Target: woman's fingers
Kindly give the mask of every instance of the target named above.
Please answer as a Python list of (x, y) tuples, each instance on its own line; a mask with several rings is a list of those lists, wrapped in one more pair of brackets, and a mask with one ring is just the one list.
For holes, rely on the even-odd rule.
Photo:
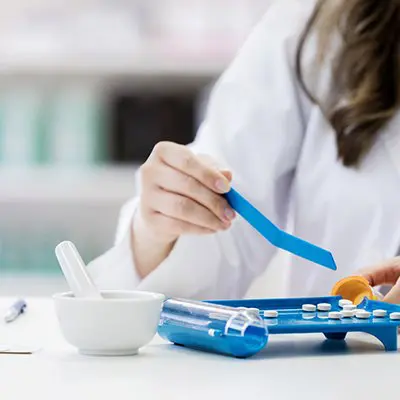
[(399, 304), (400, 302), (400, 281), (398, 280), (397, 282), (385, 297), (384, 300), (386, 302), (394, 304)]
[(228, 180), (230, 183), (232, 180), (232, 172), (227, 168), (219, 162), (212, 157), (207, 154), (198, 154), (197, 157), (204, 163), (209, 165), (213, 167), (224, 175)]
[(160, 167), (155, 175), (154, 183), (161, 188), (168, 192), (181, 195), (193, 200), (197, 203), (203, 206), (212, 212), (219, 219), (224, 222), (229, 222), (234, 219), (235, 214), (225, 199), (220, 195), (212, 191), (208, 188), (192, 177), (184, 174), (166, 165), (161, 167)]
[(161, 188), (155, 188), (152, 195), (147, 200), (147, 205), (154, 211), (181, 221), (207, 229), (214, 231), (222, 230), (226, 229), (230, 226), (230, 222), (224, 222), (208, 209), (190, 198), (177, 194), (166, 191)]
[(163, 240), (170, 243), (178, 238), (181, 234), (197, 232), (212, 233), (229, 228), (234, 217), (235, 213), (221, 194), (225, 193), (230, 190), (231, 173), (226, 170), (220, 171), (210, 157), (203, 158), (194, 154), (185, 146), (167, 142), (162, 142), (155, 146), (151, 155), (141, 168), (141, 181), (142, 185), (141, 204), (141, 211), (143, 222), (147, 232), (152, 232), (155, 241)]
[(210, 229), (206, 228), (183, 221), (172, 217), (169, 217), (158, 212), (154, 212), (152, 216), (159, 229), (165, 232), (167, 231), (176, 236), (179, 236), (183, 234), (203, 235), (212, 234), (217, 231)]
[(384, 262), (378, 265), (366, 269), (361, 271), (360, 275), (366, 278), (372, 287), (383, 285), (393, 285), (393, 286), (389, 293), (385, 296), (384, 301), (389, 303), (393, 303), (395, 304), (400, 303), (400, 257), (395, 257)]
[(360, 271), (360, 275), (366, 278), (369, 282), (371, 286), (388, 285), (394, 285), (398, 280), (400, 276), (400, 257), (395, 257), (380, 264)]
[(146, 276), (169, 255), (179, 236), (186, 234), (212, 234), (230, 227), (235, 214), (221, 195), (229, 191), (232, 174), (226, 170), (221, 170), (214, 165), (210, 158), (201, 158), (192, 153), (189, 148), (174, 143), (162, 142), (155, 146), (150, 156), (140, 168), (140, 175), (142, 191), (140, 198), (139, 212), (135, 214), (133, 226), (132, 244), (136, 264), (141, 277)]
[(164, 163), (186, 175), (188, 175), (195, 179), (214, 192), (222, 194), (227, 193), (230, 189), (230, 181), (219, 170), (203, 161), (189, 150), (187, 147), (167, 142), (161, 142), (156, 145), (153, 151), (153, 157), (157, 157)]

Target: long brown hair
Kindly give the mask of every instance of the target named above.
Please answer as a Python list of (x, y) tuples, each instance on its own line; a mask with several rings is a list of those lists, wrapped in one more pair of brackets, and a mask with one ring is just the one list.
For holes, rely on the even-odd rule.
[[(339, 157), (345, 166), (357, 166), (363, 157), (371, 148), (380, 132), (389, 122), (398, 110), (400, 103), (400, 0), (319, 0), (315, 9), (302, 35), (297, 51), (296, 68), (297, 76), (301, 85), (311, 100), (320, 105), (335, 131)], [(336, 32), (340, 34), (341, 44), (332, 64), (332, 81), (334, 85), (331, 91), (331, 97), (326, 103), (327, 109), (314, 96), (307, 87), (303, 74), (301, 62), (303, 52), (307, 39), (315, 29), (320, 38), (331, 36)], [(326, 41), (320, 40), (320, 44), (326, 48)]]

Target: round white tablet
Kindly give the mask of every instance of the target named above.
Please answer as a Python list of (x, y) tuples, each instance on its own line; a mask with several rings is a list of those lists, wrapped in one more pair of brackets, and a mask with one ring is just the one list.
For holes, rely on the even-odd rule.
[(387, 312), (386, 310), (378, 309), (377, 310), (373, 310), (373, 316), (377, 318), (383, 318), (387, 316)]
[(341, 313), (344, 319), (345, 318), (352, 318), (354, 316), (355, 312), (352, 310), (342, 310)]
[(365, 310), (360, 309), (358, 310), (357, 310), (355, 314), (356, 318), (361, 319), (366, 319), (370, 318), (371, 314), (370, 312)]
[(329, 312), (328, 317), (329, 319), (340, 320), (342, 318), (342, 314), (341, 313), (336, 311), (331, 311), (333, 312)]
[(264, 315), (265, 318), (277, 318), (279, 313), (277, 312), (279, 311), (273, 310), (265, 310), (263, 315)]
[(339, 300), (339, 307), (344, 308), (345, 305), (353, 305), (352, 301), (346, 299), (343, 299)]
[(346, 304), (344, 305), (343, 306), (343, 310), (354, 310), (358, 307), (356, 305), (352, 304)]
[(303, 304), (302, 306), (302, 310), (306, 312), (315, 312), (317, 308), (316, 305), (312, 304)]
[(400, 312), (394, 312), (390, 314), (390, 319), (393, 320), (400, 320)]
[(320, 303), (317, 305), (317, 309), (320, 311), (330, 311), (331, 309), (331, 304), (327, 303)]

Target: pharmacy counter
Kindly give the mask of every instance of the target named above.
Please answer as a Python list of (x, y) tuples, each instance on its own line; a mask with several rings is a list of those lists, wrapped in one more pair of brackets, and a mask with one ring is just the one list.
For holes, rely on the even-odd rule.
[[(323, 400), (378, 399), (386, 400), (399, 398), (396, 380), (400, 373), (400, 353), (385, 353), (381, 345), (375, 338), (359, 334), (349, 335), (347, 342), (329, 342), (321, 335), (305, 335), (273, 336), (264, 352), (251, 359), (242, 360), (198, 352), (169, 344), (157, 338), (137, 356), (116, 358), (101, 358), (81, 356), (64, 341), (59, 331), (52, 301), (48, 299), (29, 299), (27, 312), (11, 324), (0, 323), (0, 344), (40, 347), (39, 351), (31, 355), (10, 355), (0, 354), (0, 400), (40, 399), (44, 400), (65, 399), (100, 400), (104, 399), (185, 400), (223, 399), (236, 400), (261, 398), (282, 400), (291, 399)], [(13, 299), (0, 297), (0, 312), (4, 312)]]

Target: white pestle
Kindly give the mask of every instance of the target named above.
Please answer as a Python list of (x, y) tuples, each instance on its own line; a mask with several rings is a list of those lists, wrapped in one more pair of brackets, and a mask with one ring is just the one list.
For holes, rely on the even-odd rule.
[(85, 265), (78, 251), (73, 243), (65, 240), (56, 247), (55, 252), (57, 258), (64, 275), (71, 290), (75, 297), (83, 298), (82, 297), (88, 298), (101, 299), (103, 298), (92, 281), (86, 270)]

